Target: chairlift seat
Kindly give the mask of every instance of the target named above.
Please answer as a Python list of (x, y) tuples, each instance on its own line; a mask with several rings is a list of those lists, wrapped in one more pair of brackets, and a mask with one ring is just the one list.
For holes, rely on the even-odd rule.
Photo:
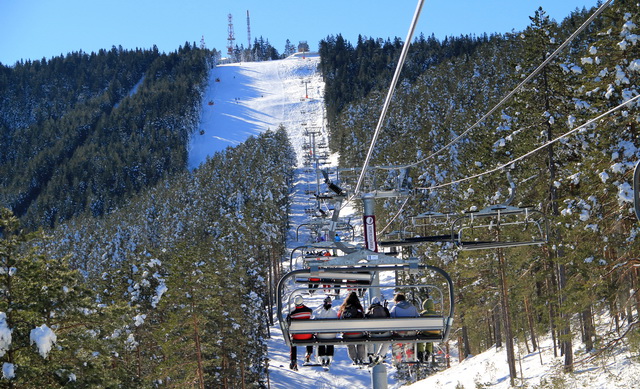
[[(288, 330), (289, 334), (328, 333), (338, 334), (337, 338), (329, 339), (320, 339), (316, 337), (304, 340), (290, 339), (292, 345), (336, 344), (334, 345), (392, 342), (412, 343), (421, 342), (438, 342), (443, 340), (446, 332), (447, 322), (453, 321), (442, 316), (430, 316), (428, 317), (404, 318), (347, 319), (323, 319), (290, 321)], [(391, 332), (391, 336), (372, 336), (366, 335), (356, 338), (344, 338), (338, 335), (345, 332), (387, 332)], [(403, 331), (417, 331), (417, 335), (404, 336), (397, 333)]]
[(309, 278), (319, 279), (313, 283), (339, 285), (371, 285), (372, 281), (372, 274), (367, 272), (363, 273), (326, 272), (317, 272), (319, 273), (309, 275), (311, 277), (300, 277), (296, 278), (296, 283), (309, 283)]

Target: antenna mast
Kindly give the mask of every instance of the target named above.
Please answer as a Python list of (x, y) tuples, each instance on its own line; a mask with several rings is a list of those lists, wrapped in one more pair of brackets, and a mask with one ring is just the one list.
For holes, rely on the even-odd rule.
[(234, 34), (233, 23), (233, 19), (232, 14), (228, 14), (228, 45), (227, 47), (228, 51), (228, 55), (233, 55), (235, 37)]
[(247, 47), (250, 51), (251, 49), (251, 36), (250, 21), (249, 10), (247, 10), (247, 29), (248, 45)]

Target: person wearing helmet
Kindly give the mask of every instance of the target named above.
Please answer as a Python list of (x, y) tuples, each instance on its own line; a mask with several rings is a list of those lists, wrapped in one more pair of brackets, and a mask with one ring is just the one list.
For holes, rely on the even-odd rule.
[[(332, 300), (330, 296), (327, 296), (324, 300), (322, 305), (313, 312), (313, 319), (338, 319), (338, 313), (335, 308), (332, 307)], [(334, 353), (334, 345), (319, 345), (317, 349), (317, 358), (319, 362), (323, 367), (327, 368), (330, 366)], [(334, 333), (319, 333), (316, 335), (318, 339), (334, 339), (337, 335)]]
[[(296, 295), (294, 298), (295, 309), (287, 316), (287, 320), (309, 320), (312, 316), (312, 309), (304, 305), (304, 298), (300, 295)], [(297, 359), (297, 346), (292, 346), (290, 350), (290, 369), (294, 370), (298, 370)], [(292, 338), (296, 340), (307, 340), (312, 338), (314, 334), (293, 334)], [(310, 358), (313, 353), (313, 346), (309, 345), (306, 348), (305, 362), (309, 362)]]

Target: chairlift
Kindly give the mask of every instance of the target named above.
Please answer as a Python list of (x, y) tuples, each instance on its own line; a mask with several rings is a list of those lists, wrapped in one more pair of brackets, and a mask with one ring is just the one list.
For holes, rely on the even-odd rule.
[[(303, 223), (299, 225), (296, 229), (296, 241), (300, 240), (299, 239), (299, 230), (304, 227), (310, 228), (315, 231), (329, 231), (332, 223), (330, 220), (322, 219), (317, 219), (319, 220), (314, 220), (308, 223)], [(355, 227), (348, 222), (337, 222), (334, 227), (336, 231), (344, 231), (351, 232), (351, 240), (355, 240)]]
[[(288, 346), (365, 344), (387, 342), (415, 343), (434, 342), (443, 342), (448, 338), (454, 315), (454, 297), (452, 280), (444, 270), (431, 265), (418, 265), (409, 267), (402, 265), (372, 266), (298, 269), (285, 274), (280, 280), (277, 287), (277, 317), (286, 342)], [(291, 286), (297, 280), (306, 280), (310, 278), (329, 279), (333, 281), (365, 277), (383, 272), (395, 272), (409, 269), (413, 272), (420, 272), (438, 276), (439, 281), (441, 278), (447, 292), (442, 294), (441, 310), (432, 315), (421, 317), (399, 318), (335, 319), (295, 320), (287, 320), (287, 315), (292, 309), (294, 295), (310, 295), (312, 290), (320, 290), (324, 287), (310, 288), (296, 288)], [(378, 293), (383, 289), (413, 290), (417, 294), (427, 295), (428, 291), (441, 290), (437, 285), (427, 284), (410, 284), (406, 285), (369, 285), (367, 294)], [(349, 338), (340, 336), (345, 332), (362, 332), (363, 336), (359, 338)], [(324, 333), (337, 333), (336, 339), (320, 339), (315, 335)], [(305, 340), (293, 339), (293, 334), (313, 334), (312, 338)], [(389, 332), (390, 336), (369, 336), (373, 332)], [(415, 332), (415, 335), (400, 335), (404, 331)], [(350, 285), (339, 285), (340, 289), (350, 288)]]
[(547, 219), (543, 213), (530, 207), (515, 207), (502, 204), (491, 206), (476, 212), (470, 212), (457, 218), (453, 223), (451, 229), (451, 235), (460, 249), (465, 250), (489, 249), (530, 245), (541, 245), (548, 242), (549, 228)]
[(382, 241), (378, 243), (382, 247), (393, 247), (412, 246), (422, 243), (455, 242), (457, 238), (457, 234), (451, 234), (451, 226), (457, 215), (450, 213), (445, 214), (438, 212), (429, 211), (411, 218), (412, 224), (394, 235), (400, 238), (393, 240)]
[[(309, 266), (308, 262), (317, 262), (321, 263), (329, 261), (331, 258), (323, 256), (304, 254), (310, 252), (327, 251), (338, 254), (346, 254), (354, 252), (358, 250), (356, 246), (347, 242), (323, 241), (320, 242), (312, 243), (295, 247), (291, 250), (289, 267), (292, 271), (300, 258), (304, 259), (304, 266)], [(294, 262), (294, 256), (299, 251), (302, 255), (295, 258)]]

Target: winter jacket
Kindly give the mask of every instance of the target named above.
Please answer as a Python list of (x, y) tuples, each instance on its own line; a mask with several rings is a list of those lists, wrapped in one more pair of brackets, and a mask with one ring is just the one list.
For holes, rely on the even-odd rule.
[[(392, 318), (414, 317), (418, 317), (419, 315), (417, 308), (408, 301), (404, 300), (399, 302), (390, 310), (390, 314)], [(396, 334), (404, 336), (412, 336), (417, 334), (417, 331), (397, 331)]]
[(367, 318), (386, 318), (390, 317), (390, 313), (388, 309), (380, 304), (373, 304), (371, 305), (370, 305), (365, 316)]
[[(312, 315), (312, 309), (304, 305), (297, 306), (289, 315), (288, 318), (290, 320), (307, 320), (311, 319)], [(307, 340), (312, 338), (314, 334), (292, 334), (292, 338), (296, 340)]]
[[(364, 318), (364, 314), (361, 309), (351, 305), (347, 305), (342, 313), (338, 313), (339, 318), (344, 319), (349, 319)], [(365, 334), (361, 332), (343, 332), (343, 337), (351, 338), (356, 337), (361, 337)]]
[[(389, 318), (390, 314), (389, 310), (385, 307), (378, 303), (379, 304), (373, 304), (369, 306), (365, 315), (365, 318)], [(373, 337), (384, 337), (392, 335), (390, 331), (386, 331), (384, 332), (372, 332), (369, 334)]]
[[(313, 312), (313, 319), (338, 319), (338, 313), (336, 309), (332, 307), (325, 309), (324, 306), (321, 306), (314, 311)], [(336, 337), (336, 333), (319, 333), (315, 335), (319, 339), (332, 339)]]
[[(437, 314), (435, 310), (435, 306), (434, 302), (430, 297), (423, 302), (423, 311), (419, 312), (422, 317), (427, 317), (432, 316)], [(417, 348), (418, 352), (423, 352), (427, 351), (432, 354), (433, 350), (433, 343), (418, 343)], [(422, 333), (431, 334), (436, 334), (436, 335), (440, 333), (440, 331), (425, 331)]]
[(409, 302), (405, 300), (398, 302), (390, 311), (390, 315), (394, 318), (407, 317), (418, 317), (419, 313), (416, 307)]

